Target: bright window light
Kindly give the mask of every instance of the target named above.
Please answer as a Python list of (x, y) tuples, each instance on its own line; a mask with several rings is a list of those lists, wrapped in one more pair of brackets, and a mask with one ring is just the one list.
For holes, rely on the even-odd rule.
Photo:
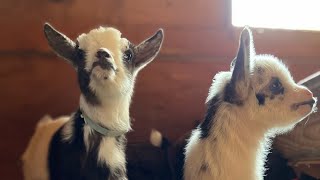
[(232, 24), (235, 26), (243, 26), (248, 25), (253, 27), (266, 28), (288, 29), (299, 30), (320, 30), (320, 0), (232, 0)]

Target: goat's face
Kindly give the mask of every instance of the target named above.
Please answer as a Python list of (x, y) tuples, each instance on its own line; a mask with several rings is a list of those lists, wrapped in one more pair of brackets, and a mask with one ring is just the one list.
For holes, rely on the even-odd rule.
[(284, 64), (275, 57), (268, 55), (259, 55), (254, 57), (254, 66), (250, 80), (250, 85), (252, 90), (249, 94), (252, 107), (254, 107), (256, 113), (260, 120), (271, 126), (281, 127), (285, 127), (291, 124), (298, 122), (315, 110), (316, 106), (316, 98), (314, 98), (312, 92), (307, 88), (295, 83), (290, 73)]
[(231, 64), (231, 71), (217, 74), (211, 88), (207, 101), (211, 100), (215, 96), (219, 96), (225, 107), (230, 107), (238, 113), (244, 121), (249, 120), (253, 120), (253, 122), (249, 122), (265, 128), (273, 128), (279, 130), (285, 130), (301, 120), (316, 109), (316, 100), (310, 90), (303, 86), (296, 84), (286, 66), (278, 59), (270, 55), (256, 55), (254, 51), (254, 46), (250, 29), (245, 28), (241, 34), (239, 49), (237, 56)]
[(89, 33), (80, 35), (75, 43), (70, 39), (46, 23), (44, 30), (49, 43), (56, 53), (67, 60), (76, 68), (81, 91), (88, 101), (92, 103), (99, 103), (99, 97), (112, 96), (116, 96), (128, 94), (132, 94), (135, 78), (140, 69), (152, 61), (159, 51), (160, 50), (163, 38), (163, 31), (159, 30), (155, 35), (149, 38), (140, 44), (136, 46), (128, 41), (127, 39), (121, 37), (120, 31), (110, 27), (105, 28), (103, 27), (91, 30)]

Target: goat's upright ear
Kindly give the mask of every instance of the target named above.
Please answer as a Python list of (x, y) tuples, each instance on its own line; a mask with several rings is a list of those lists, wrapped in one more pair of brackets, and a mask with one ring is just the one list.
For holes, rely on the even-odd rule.
[(247, 27), (245, 27), (241, 33), (240, 38), (240, 40), (238, 50), (236, 58), (233, 60), (231, 65), (232, 75), (231, 80), (229, 85), (225, 96), (226, 100), (232, 103), (240, 104), (248, 97), (250, 82), (250, 67), (252, 62), (251, 61), (252, 56), (254, 56), (254, 47), (252, 39), (252, 35), (251, 30)]
[(70, 39), (65, 35), (59, 32), (53, 28), (50, 24), (46, 23), (45, 22), (44, 29), (44, 33), (47, 40), (50, 46), (55, 52), (58, 55), (65, 59), (73, 65), (76, 66), (76, 44)]
[(164, 36), (163, 30), (161, 29), (159, 29), (155, 34), (144, 41), (134, 48), (134, 71), (136, 72), (138, 71), (145, 66), (154, 59), (159, 52), (160, 51)]

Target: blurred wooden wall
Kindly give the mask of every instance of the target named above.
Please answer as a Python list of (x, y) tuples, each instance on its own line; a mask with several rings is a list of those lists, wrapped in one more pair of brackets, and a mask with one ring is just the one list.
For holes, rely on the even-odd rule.
[[(212, 77), (216, 72), (227, 70), (237, 48), (240, 29), (232, 27), (230, 18), (231, 0), (166, 0), (162, 1), (152, 0), (92, 0), (88, 1), (80, 0), (35, 0), (31, 1), (15, 0), (6, 0), (1, 2), (0, 17), (1, 30), (0, 35), (0, 91), (1, 97), (0, 110), (1, 114), (0, 125), (0, 137), (4, 140), (0, 145), (0, 157), (1, 179), (21, 179), (19, 159), (34, 129), (36, 122), (45, 114), (49, 114), (55, 117), (61, 115), (68, 114), (77, 109), (79, 92), (74, 71), (68, 64), (55, 56), (49, 48), (44, 38), (42, 29), (44, 22), (49, 22), (70, 37), (75, 38), (80, 34), (100, 25), (108, 25), (117, 27), (122, 31), (124, 36), (133, 42), (138, 43), (161, 27), (165, 29), (165, 41), (160, 54), (155, 61), (139, 74), (132, 106), (132, 121), (134, 132), (129, 134), (129, 142), (140, 142), (147, 141), (150, 129), (157, 128), (172, 139), (177, 137), (192, 127), (195, 120), (201, 120), (205, 111), (204, 103)], [(254, 31), (257, 52), (275, 54), (286, 61), (296, 80), (300, 79), (320, 69), (320, 32), (299, 32), (279, 30), (264, 30), (263, 34)]]

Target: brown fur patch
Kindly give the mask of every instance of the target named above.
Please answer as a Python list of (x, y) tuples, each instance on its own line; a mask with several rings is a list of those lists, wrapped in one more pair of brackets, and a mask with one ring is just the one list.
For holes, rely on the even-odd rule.
[(49, 144), (52, 137), (58, 129), (64, 125), (69, 119), (69, 117), (61, 117), (54, 120), (50, 119), (40, 120), (34, 133), (29, 143), (27, 148), (22, 157), (23, 165), (23, 170), (24, 178), (27, 180), (41, 179), (44, 180), (49, 179), (48, 168), (47, 164)]

